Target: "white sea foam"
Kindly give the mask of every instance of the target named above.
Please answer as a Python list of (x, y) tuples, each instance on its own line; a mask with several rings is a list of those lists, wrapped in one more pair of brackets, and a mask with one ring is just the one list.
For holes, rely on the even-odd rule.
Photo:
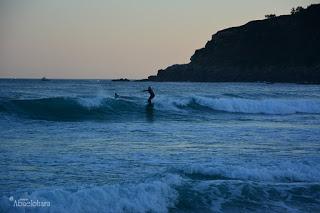
[[(194, 196), (198, 196), (197, 200), (201, 199), (205, 200), (198, 208), (208, 205), (207, 208), (214, 212), (270, 212), (305, 212), (306, 206), (312, 212), (319, 208), (319, 190), (318, 192), (320, 173), (320, 168), (316, 163), (312, 164), (308, 164), (293, 162), (284, 162), (279, 165), (270, 166), (251, 163), (236, 165), (227, 165), (220, 162), (209, 165), (194, 165), (186, 166), (182, 169), (186, 176), (192, 180), (192, 187), (190, 190)], [(304, 202), (307, 197), (309, 202)]]
[(283, 114), (306, 113), (320, 113), (320, 100), (304, 99), (292, 99), (288, 100), (284, 99), (255, 99), (255, 100), (239, 98), (218, 98), (212, 99), (214, 98), (194, 97), (195, 102), (203, 106), (209, 107), (215, 110), (225, 111), (227, 112), (250, 113), (277, 114)]
[(156, 109), (161, 110), (179, 111), (179, 112), (183, 111), (182, 107), (189, 105), (190, 99), (175, 97), (169, 97), (165, 96), (163, 97), (157, 97), (154, 102), (155, 102), (155, 105)]
[(264, 166), (256, 164), (227, 165), (219, 163), (215, 163), (211, 165), (190, 165), (181, 169), (187, 174), (196, 174), (212, 176), (215, 179), (226, 179), (259, 181), (282, 182), (297, 182), (301, 181), (306, 182), (318, 182), (320, 179), (320, 166), (316, 164), (308, 164), (293, 162), (285, 162), (275, 165), (270, 165)]
[[(217, 111), (236, 113), (261, 114), (269, 114), (282, 115), (299, 113), (320, 114), (320, 100), (316, 99), (278, 99), (274, 98), (262, 99), (251, 99), (227, 97), (225, 98), (214, 98), (198, 96), (187, 97), (169, 96), (159, 96), (154, 99), (155, 107), (158, 110), (180, 112), (184, 112), (189, 109), (198, 106), (205, 107)], [(76, 99), (79, 104), (89, 109), (96, 108), (103, 106), (108, 107), (108, 103), (114, 100), (101, 95), (88, 98), (78, 98)], [(141, 107), (145, 104), (139, 103), (128, 100), (128, 104), (142, 104)], [(140, 101), (145, 101), (141, 99)]]
[(313, 113), (317, 114), (320, 113), (320, 100), (312, 99), (277, 99), (273, 98), (265, 99), (255, 99), (233, 98), (212, 98), (206, 97), (195, 96), (191, 97), (164, 97), (155, 99), (156, 108), (164, 110), (171, 110), (180, 111), (187, 107), (189, 107), (193, 104), (209, 108), (213, 110), (220, 111), (235, 113), (264, 114), (284, 114), (307, 113)]
[[(232, 181), (228, 180), (229, 181), (205, 181), (195, 182), (192, 187), (192, 191), (196, 192), (201, 195), (202, 194), (207, 195), (201, 199), (207, 199), (201, 206), (203, 208), (205, 206), (213, 212), (293, 212), (305, 212), (307, 206), (309, 212), (314, 212), (318, 207), (318, 202), (317, 197), (318, 193), (314, 190), (317, 185), (315, 184), (307, 184), (303, 183), (294, 185), (286, 183), (280, 184), (259, 183), (251, 182)], [(310, 203), (305, 203), (304, 200), (308, 196)]]
[[(127, 212), (168, 212), (168, 208), (173, 207), (176, 201), (178, 195), (176, 190), (174, 188), (175, 185), (181, 184), (182, 178), (177, 175), (169, 175), (159, 180), (135, 184), (113, 185), (108, 185), (96, 187), (80, 189), (76, 191), (71, 191), (63, 189), (51, 189), (34, 191), (30, 194), (26, 193), (17, 197), (31, 200), (50, 201), (50, 207), (39, 207), (31, 209), (34, 212), (112, 212), (116, 213)], [(0, 201), (0, 211), (9, 212), (20, 212), (26, 210), (28, 211), (28, 207), (24, 208), (18, 207), (13, 207), (13, 202), (7, 197), (2, 197)]]

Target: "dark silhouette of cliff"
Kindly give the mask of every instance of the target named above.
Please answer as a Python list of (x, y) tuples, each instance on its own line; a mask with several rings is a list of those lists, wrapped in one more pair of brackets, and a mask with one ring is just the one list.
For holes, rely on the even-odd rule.
[(277, 17), (270, 17), (264, 20), (252, 21), (242, 26), (229, 28), (218, 32), (212, 36), (212, 40), (208, 41), (204, 48), (195, 51), (189, 64), (173, 65), (163, 70), (159, 70), (157, 76), (149, 76), (149, 80), (154, 81), (187, 81), (210, 82), (254, 82), (258, 81), (277, 82), (314, 83), (320, 83), (320, 3), (295, 12), (290, 15), (284, 15)]

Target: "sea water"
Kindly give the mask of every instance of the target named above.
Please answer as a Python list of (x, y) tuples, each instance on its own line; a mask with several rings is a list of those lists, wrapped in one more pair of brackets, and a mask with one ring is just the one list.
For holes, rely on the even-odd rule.
[[(10, 80), (2, 79), (0, 86), (0, 212), (202, 212), (320, 212), (320, 85), (246, 83), (165, 83), (143, 82), (115, 82), (104, 80)], [(156, 95), (153, 106), (147, 104), (148, 93), (141, 91), (152, 85)], [(121, 95), (118, 99), (114, 99), (114, 93)]]

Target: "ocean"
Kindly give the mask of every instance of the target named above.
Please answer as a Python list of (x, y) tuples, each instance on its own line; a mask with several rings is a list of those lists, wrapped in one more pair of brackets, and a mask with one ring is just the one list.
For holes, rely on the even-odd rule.
[[(171, 212), (175, 213), (192, 212), (320, 212), (320, 85), (245, 83), (167, 83), (145, 82), (114, 82), (106, 80), (17, 80), (1, 79), (0, 87), (0, 212)], [(148, 93), (141, 91), (152, 86), (156, 94), (153, 106), (147, 105)], [(114, 99), (114, 93), (121, 95), (118, 99)]]

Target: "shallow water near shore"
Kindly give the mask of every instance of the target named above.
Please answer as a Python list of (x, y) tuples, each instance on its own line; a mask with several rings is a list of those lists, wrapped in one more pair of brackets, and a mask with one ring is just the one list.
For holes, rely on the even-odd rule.
[[(53, 80), (49, 81), (29, 80), (11, 80), (1, 79), (0, 85), (0, 212), (205, 212), (320, 212), (320, 85), (244, 83), (165, 83), (143, 82), (118, 82), (91, 80)], [(50, 207), (28, 207), (14, 206), (14, 201), (21, 199), (45, 201), (50, 202)], [(143, 92), (149, 85), (153, 87), (156, 94), (153, 107), (147, 105), (148, 94)], [(114, 92), (120, 94), (120, 98), (114, 99)]]

